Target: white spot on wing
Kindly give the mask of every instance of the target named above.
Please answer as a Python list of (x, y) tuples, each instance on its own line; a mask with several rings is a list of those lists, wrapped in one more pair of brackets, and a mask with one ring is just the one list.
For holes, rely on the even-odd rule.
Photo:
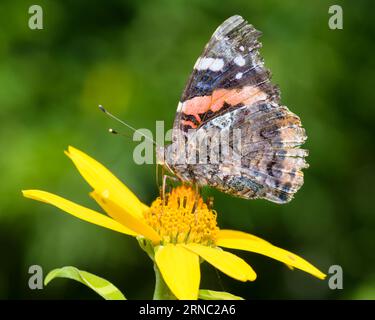
[(215, 60), (209, 68), (210, 70), (215, 71), (219, 71), (223, 68), (224, 64), (224, 63), (223, 59), (218, 59), (220, 58), (216, 59)]
[(238, 72), (235, 76), (236, 79), (241, 79), (243, 75), (243, 73), (242, 72)]
[(183, 103), (179, 102), (177, 108), (177, 112), (181, 112), (183, 105)]
[(244, 66), (246, 61), (245, 60), (242, 56), (238, 56), (234, 59), (234, 63), (239, 66)]
[(240, 46), (239, 49), (240, 51), (244, 51), (245, 47), (244, 49), (244, 46)]
[(207, 70), (210, 65), (212, 64), (214, 59), (212, 58), (201, 58), (200, 61), (199, 65), (198, 63), (198, 68), (196, 69), (201, 70)]
[(224, 60), (220, 58), (211, 58), (203, 57), (199, 59), (198, 59), (194, 67), (197, 70), (205, 70), (209, 69), (212, 71), (220, 71), (224, 65)]

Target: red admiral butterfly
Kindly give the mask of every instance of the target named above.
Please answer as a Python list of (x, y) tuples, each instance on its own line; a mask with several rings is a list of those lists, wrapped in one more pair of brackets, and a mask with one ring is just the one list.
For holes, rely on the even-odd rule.
[(241, 17), (237, 15), (231, 17), (218, 27), (207, 44), (203, 53), (198, 59), (179, 103), (172, 133), (172, 144), (164, 148), (158, 148), (157, 153), (158, 162), (162, 164), (182, 181), (200, 186), (207, 185), (232, 195), (248, 199), (262, 198), (278, 203), (288, 203), (303, 183), (303, 173), (301, 169), (309, 167), (304, 158), (308, 155), (307, 150), (298, 148), (307, 138), (298, 116), (289, 111), (288, 107), (280, 105), (279, 88), (270, 82), (270, 72), (265, 67), (259, 52), (261, 44), (258, 40), (261, 33)]

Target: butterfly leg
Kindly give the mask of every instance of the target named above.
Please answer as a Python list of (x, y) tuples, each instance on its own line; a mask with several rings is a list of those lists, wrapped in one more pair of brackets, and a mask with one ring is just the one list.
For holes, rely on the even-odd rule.
[(175, 181), (179, 181), (179, 179), (175, 177), (168, 175), (163, 174), (163, 179), (161, 191), (161, 198), (163, 202), (163, 205), (166, 205), (166, 200), (167, 202), (166, 196), (166, 192), (167, 180)]
[[(194, 204), (192, 209), (192, 213), (196, 214), (195, 213), (196, 209), (198, 205), (199, 197), (199, 185), (197, 184), (194, 185), (195, 189), (195, 197)], [(196, 219), (198, 218), (196, 217), (195, 217)]]
[(174, 177), (167, 175), (164, 174), (164, 170), (162, 171), (163, 175), (162, 185), (161, 187), (160, 194), (162, 202), (162, 211), (159, 216), (158, 219), (160, 220), (161, 217), (164, 212), (164, 208), (166, 205), (168, 201), (168, 199), (166, 199), (166, 189), (167, 181), (168, 179), (176, 181), (177, 179)]

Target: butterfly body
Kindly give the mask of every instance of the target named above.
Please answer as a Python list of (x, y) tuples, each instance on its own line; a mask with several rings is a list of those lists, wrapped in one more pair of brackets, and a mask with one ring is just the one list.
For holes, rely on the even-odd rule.
[(285, 203), (291, 200), (294, 194), (303, 185), (303, 174), (301, 170), (308, 166), (305, 160), (308, 151), (299, 148), (307, 138), (299, 118), (286, 107), (279, 104), (280, 100), (278, 88), (270, 82), (270, 73), (265, 67), (259, 52), (261, 45), (258, 39), (260, 32), (250, 25), (239, 16), (233, 16), (227, 20), (216, 30), (201, 56), (197, 61), (178, 105), (172, 136), (172, 144), (157, 152), (158, 161), (162, 163), (182, 181), (202, 186), (207, 185), (229, 194), (248, 199), (262, 198), (278, 203)]

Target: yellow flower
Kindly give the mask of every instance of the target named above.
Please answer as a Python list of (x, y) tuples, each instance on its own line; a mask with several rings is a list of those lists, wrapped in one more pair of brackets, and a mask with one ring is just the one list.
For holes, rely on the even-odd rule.
[(110, 217), (79, 205), (53, 194), (38, 190), (26, 190), (22, 193), (26, 197), (51, 204), (83, 220), (141, 239), (151, 247), (151, 256), (161, 274), (163, 279), (173, 294), (179, 299), (197, 299), (200, 282), (200, 258), (207, 262), (234, 279), (241, 281), (255, 281), (256, 273), (244, 260), (229, 252), (223, 250), (222, 247), (259, 253), (280, 261), (292, 268), (298, 268), (321, 279), (326, 278), (324, 274), (304, 259), (292, 253), (277, 247), (266, 241), (253, 235), (238, 231), (218, 229), (216, 218), (216, 213), (205, 204), (200, 196), (197, 200), (195, 193), (190, 187), (183, 186), (175, 188), (163, 199), (157, 198), (150, 207), (144, 204), (104, 166), (84, 153), (70, 146), (66, 153), (73, 162), (81, 174), (93, 189), (91, 195)]

